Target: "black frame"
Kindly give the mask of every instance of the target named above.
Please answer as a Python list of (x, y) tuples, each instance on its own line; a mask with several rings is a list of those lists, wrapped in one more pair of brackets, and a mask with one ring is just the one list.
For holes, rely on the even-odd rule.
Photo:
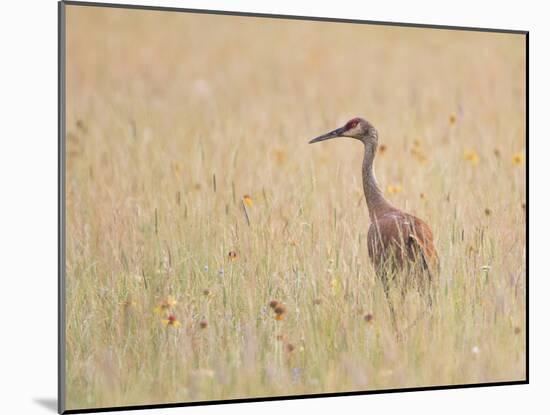
[[(319, 17), (197, 9), (139, 5), (60, 0), (58, 4), (58, 414), (71, 414), (120, 411), (127, 410), (158, 409), (191, 406), (273, 401), (318, 398), (426, 391), (529, 384), (529, 31), (427, 24)], [(525, 336), (526, 344), (526, 367), (525, 380), (418, 387), (386, 389), (367, 391), (356, 391), (300, 395), (276, 396), (203, 401), (93, 408), (65, 410), (65, 347), (66, 318), (65, 311), (65, 230), (65, 185), (66, 175), (65, 164), (66, 150), (65, 146), (66, 140), (65, 107), (66, 33), (65, 6), (76, 6), (131, 9), (199, 14), (206, 14), (293, 20), (347, 23), (452, 30), (516, 34), (525, 36), (526, 58), (526, 166), (526, 324)]]

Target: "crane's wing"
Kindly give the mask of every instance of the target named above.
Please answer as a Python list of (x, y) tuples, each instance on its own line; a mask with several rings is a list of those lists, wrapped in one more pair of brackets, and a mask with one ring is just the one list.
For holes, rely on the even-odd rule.
[(416, 235), (412, 233), (408, 235), (408, 240), (407, 242), (409, 251), (411, 252), (413, 257), (418, 261), (422, 268), (426, 271), (430, 281), (433, 281), (433, 276), (425, 253), (425, 249), (422, 243)]
[(368, 236), (369, 244), (369, 254), (376, 266), (393, 255), (398, 262), (402, 263), (406, 258), (410, 261), (419, 261), (419, 265), (431, 272), (437, 265), (438, 261), (437, 254), (433, 241), (433, 235), (428, 225), (417, 217), (401, 212), (394, 211), (383, 216), (370, 225)]

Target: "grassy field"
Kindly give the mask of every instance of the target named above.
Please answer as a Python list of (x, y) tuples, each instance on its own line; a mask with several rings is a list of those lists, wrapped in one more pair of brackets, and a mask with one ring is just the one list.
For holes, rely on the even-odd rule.
[[(67, 408), (128, 405), (518, 380), (525, 379), (525, 287), (526, 281), (525, 196), (525, 40), (517, 35), (121, 10), (69, 6), (67, 13), (67, 362)], [(361, 183), (362, 145), (351, 138), (309, 146), (307, 140), (339, 126), (353, 116), (363, 116), (378, 128), (382, 148), (376, 160), (377, 177), (393, 204), (424, 219), (433, 229), (441, 262), (437, 305), (429, 314), (422, 299), (412, 291), (398, 309), (402, 338), (396, 341), (383, 291), (369, 263), (366, 241), (369, 220)], [(277, 320), (269, 301), (283, 302), (285, 310)]]

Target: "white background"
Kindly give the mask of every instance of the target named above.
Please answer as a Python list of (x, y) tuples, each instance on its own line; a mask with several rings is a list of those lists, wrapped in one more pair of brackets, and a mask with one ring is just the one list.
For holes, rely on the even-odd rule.
[[(0, 380), (0, 412), (5, 413), (54, 413), (56, 395), (57, 341), (57, 135), (57, 6), (55, 0), (12, 0), (1, 5), (0, 92), (0, 308)], [(252, 0), (143, 1), (139, 4), (361, 19), (530, 30), (530, 189), (529, 208), (531, 225), (530, 242), (530, 359), (530, 385), (490, 388), (393, 394), (158, 410), (139, 413), (229, 414), (275, 414), (301, 412), (391, 413), (430, 414), (496, 413), (501, 414), (548, 413), (550, 393), (549, 368), (549, 274), (544, 258), (549, 244), (547, 163), (550, 135), (548, 126), (550, 26), (543, 2), (515, 1), (399, 1), (387, 0), (374, 2), (343, 0), (325, 2), (306, 0), (272, 0), (260, 2)]]

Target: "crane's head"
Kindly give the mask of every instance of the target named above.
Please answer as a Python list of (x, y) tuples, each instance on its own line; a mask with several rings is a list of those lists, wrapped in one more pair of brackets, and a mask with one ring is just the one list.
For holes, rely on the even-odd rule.
[(377, 144), (378, 136), (376, 129), (367, 121), (359, 116), (350, 120), (343, 126), (313, 139), (309, 142), (310, 144), (338, 137), (349, 137), (357, 139), (361, 141), (365, 144)]

